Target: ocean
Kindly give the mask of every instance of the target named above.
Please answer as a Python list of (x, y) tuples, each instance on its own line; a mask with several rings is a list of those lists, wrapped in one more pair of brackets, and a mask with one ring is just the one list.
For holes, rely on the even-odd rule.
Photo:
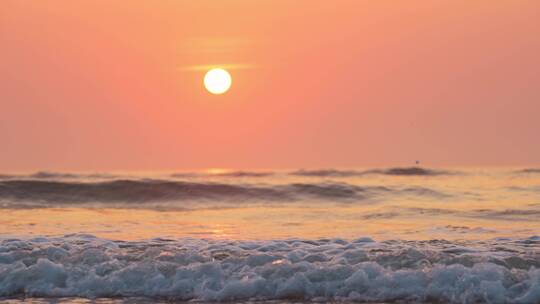
[(64, 173), (0, 174), (0, 301), (8, 303), (90, 303), (197, 302), (286, 303), (335, 302), (540, 303), (540, 168), (444, 168), (402, 167), (398, 168), (268, 171), (243, 171), (215, 170), (188, 172), (100, 173)]

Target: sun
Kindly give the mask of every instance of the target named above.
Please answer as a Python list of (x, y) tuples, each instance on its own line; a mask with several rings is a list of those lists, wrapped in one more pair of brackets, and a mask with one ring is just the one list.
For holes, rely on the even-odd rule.
[(204, 83), (205, 87), (210, 93), (215, 94), (222, 94), (228, 91), (232, 83), (232, 79), (230, 74), (226, 70), (219, 68), (210, 69), (206, 74), (204, 78)]

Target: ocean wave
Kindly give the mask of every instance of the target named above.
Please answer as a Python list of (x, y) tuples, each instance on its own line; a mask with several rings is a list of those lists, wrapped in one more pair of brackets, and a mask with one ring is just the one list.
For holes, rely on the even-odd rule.
[(169, 177), (178, 178), (202, 177), (233, 177), (237, 178), (252, 177), (267, 177), (271, 176), (275, 174), (274, 172), (269, 172), (247, 171), (227, 171), (223, 172), (219, 172), (215, 173), (210, 172), (185, 172), (173, 173)]
[(176, 240), (162, 239), (129, 242), (100, 239), (89, 235), (70, 235), (58, 238), (5, 239), (0, 242), (0, 297), (76, 297), (89, 298), (112, 297), (144, 297), (152, 299), (215, 301), (287, 300), (320, 302), (329, 301), (403, 302), (492, 303), (538, 303), (540, 299), (540, 237), (456, 243), (441, 240), (421, 241), (394, 241), (376, 242), (369, 238), (361, 238), (351, 241), (341, 239), (252, 241), (185, 239)]
[[(538, 217), (540, 216), (540, 209), (504, 209), (506, 210), (488, 209), (458, 210), (439, 208), (401, 207), (399, 206), (389, 206), (384, 209), (377, 210), (361, 216), (362, 219), (388, 219), (400, 217), (421, 216), (446, 216), (450, 215), (458, 217), (469, 218), (488, 219), (492, 221), (497, 221), (501, 220), (506, 221), (538, 221)], [(532, 204), (528, 207), (538, 207), (538, 204)]]
[[(339, 182), (268, 184), (217, 183), (213, 182), (192, 182), (172, 180), (120, 180), (93, 182), (81, 182), (46, 180), (14, 180), (0, 180), (0, 207), (7, 208), (38, 208), (76, 206), (122, 208), (179, 209), (207, 208), (212, 206), (203, 204), (199, 205), (189, 203), (204, 202), (218, 203), (213, 207), (236, 206), (242, 203), (265, 203), (306, 201), (313, 202), (322, 201), (326, 202), (347, 203), (363, 201), (369, 199), (379, 199), (385, 196), (413, 196), (419, 199), (426, 198), (446, 199), (450, 195), (428, 188), (416, 186), (412, 187), (393, 188), (381, 186), (362, 186)], [(177, 204), (183, 201), (187, 204)], [(155, 204), (161, 202), (165, 204)]]
[(270, 172), (259, 172), (239, 171), (233, 171), (231, 172), (216, 173), (212, 175), (214, 176), (229, 177), (266, 177), (274, 175), (276, 173)]
[(351, 177), (365, 175), (366, 171), (344, 170), (329, 169), (315, 170), (308, 170), (303, 169), (291, 172), (290, 171), (290, 175), (302, 176), (313, 177)]
[[(311, 177), (353, 177), (371, 175), (410, 176), (427, 176), (448, 175), (456, 173), (450, 171), (417, 167), (396, 167), (385, 169), (353, 170), (325, 169), (317, 170), (308, 170), (302, 169), (289, 172), (255, 171), (235, 171), (213, 172), (178, 172), (162, 176), (164, 178), (206, 178), (210, 177), (249, 178), (262, 178), (283, 175)], [(0, 174), (0, 180), (5, 179), (53, 180), (64, 180), (68, 179), (72, 180), (81, 179), (111, 179), (128, 178), (132, 175), (120, 175), (104, 173), (77, 173), (63, 172), (39, 171), (34, 173), (25, 175), (5, 174)], [(534, 169), (528, 169), (521, 172), (535, 172)]]
[[(207, 201), (240, 203), (248, 201), (255, 202), (263, 201), (268, 202), (308, 200), (329, 200), (334, 201), (361, 200), (378, 192), (390, 190), (384, 187), (364, 187), (341, 183), (296, 183), (280, 185), (257, 185), (202, 182), (198, 183), (194, 182), (158, 180), (118, 180), (103, 182), (77, 182), (34, 180), (5, 180), (0, 182), (0, 200), (4, 207), (44, 207), (58, 205), (90, 203), (133, 203), (187, 201)], [(138, 206), (144, 208), (144, 204)], [(25, 202), (29, 204), (20, 204)]]
[(48, 181), (16, 180), (0, 182), (0, 197), (16, 200), (37, 200), (54, 202), (91, 201), (155, 201), (193, 199), (232, 199), (236, 201), (244, 199), (283, 200), (294, 200), (307, 196), (313, 198), (358, 198), (367, 188), (341, 183), (329, 183), (311, 184), (297, 183), (273, 186), (255, 185), (231, 184), (204, 182), (200, 183), (192, 182), (156, 180), (118, 180), (105, 182), (91, 183)]
[(524, 169), (516, 171), (519, 173), (540, 173), (540, 168), (526, 168)]
[(503, 210), (483, 209), (476, 209), (469, 213), (463, 215), (468, 216), (482, 218), (487, 218), (491, 220), (502, 220), (513, 221), (517, 220), (522, 221), (538, 221), (538, 217), (540, 216), (540, 209), (507, 209)]
[(361, 217), (363, 219), (389, 219), (398, 217), (415, 216), (421, 215), (422, 216), (429, 216), (452, 215), (461, 215), (462, 213), (454, 210), (438, 208), (430, 208), (408, 207), (405, 208), (401, 207), (391, 206), (386, 210), (382, 210), (371, 212)]
[(406, 167), (402, 168), (396, 167), (398, 168), (391, 168), (383, 170), (372, 170), (371, 173), (379, 173), (387, 175), (393, 175), (414, 176), (426, 176), (447, 175), (451, 172), (441, 170), (427, 169), (419, 167)]
[(70, 173), (57, 172), (43, 171), (39, 171), (34, 173), (26, 175), (4, 174), (0, 174), (0, 179), (13, 179), (36, 180), (56, 180), (73, 179), (71, 180), (80, 179), (108, 179), (117, 178), (118, 176), (112, 174), (102, 173), (90, 173), (86, 174)]
[(79, 178), (82, 176), (81, 175), (69, 173), (50, 172), (48, 171), (40, 171), (33, 174), (29, 175), (29, 178), (40, 179), (66, 179)]
[(408, 176), (427, 176), (448, 175), (452, 174), (452, 172), (441, 170), (429, 169), (418, 167), (394, 167), (396, 168), (380, 169), (373, 169), (360, 171), (356, 170), (338, 170), (334, 169), (312, 170), (306, 170), (302, 169), (297, 171), (291, 172), (291, 175), (303, 176), (318, 177), (349, 177), (371, 175), (375, 175)]

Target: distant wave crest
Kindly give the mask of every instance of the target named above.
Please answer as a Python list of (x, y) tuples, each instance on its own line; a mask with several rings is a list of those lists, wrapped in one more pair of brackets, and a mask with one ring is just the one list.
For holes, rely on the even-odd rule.
[[(395, 168), (380, 169), (358, 170), (323, 169), (311, 170), (301, 169), (296, 171), (286, 172), (258, 171), (234, 171), (212, 172), (179, 172), (170, 174), (166, 177), (181, 179), (186, 178), (204, 178), (213, 177), (236, 178), (260, 178), (277, 176), (281, 175), (313, 177), (350, 177), (372, 175), (411, 176), (426, 176), (449, 175), (455, 173), (450, 171), (417, 167), (393, 167)], [(26, 175), (0, 174), (0, 180), (7, 179), (33, 179), (40, 180), (93, 179), (102, 179), (123, 178), (123, 176), (104, 173), (73, 173), (42, 171)], [(540, 169), (525, 169), (518, 172), (527, 173), (539, 173)]]
[(519, 169), (518, 173), (533, 173), (537, 174), (536, 173), (540, 174), (540, 168), (528, 168), (520, 170)]
[(195, 172), (185, 172), (175, 173), (171, 174), (171, 177), (175, 178), (198, 177), (236, 177), (240, 178), (245, 177), (267, 177), (275, 174), (272, 172), (268, 172), (246, 171), (226, 171), (224, 172), (213, 173)]
[(51, 179), (56, 178), (60, 179), (65, 178), (77, 178), (81, 177), (80, 175), (68, 173), (61, 173), (45, 171), (39, 171), (29, 176), (30, 178), (41, 179)]
[(75, 179), (108, 179), (113, 178), (116, 176), (111, 174), (101, 173), (80, 174), (74, 173), (53, 172), (49, 171), (39, 171), (28, 175), (0, 174), (0, 180), (5, 179), (24, 179), (47, 180), (52, 180)]
[(334, 169), (314, 170), (301, 170), (295, 171), (290, 174), (294, 175), (303, 176), (326, 177), (349, 177), (370, 175), (374, 175), (379, 174), (379, 175), (406, 176), (427, 176), (448, 175), (452, 173), (448, 171), (429, 169), (418, 167), (395, 167), (397, 168), (379, 169), (375, 169), (359, 171), (355, 170), (338, 170)]

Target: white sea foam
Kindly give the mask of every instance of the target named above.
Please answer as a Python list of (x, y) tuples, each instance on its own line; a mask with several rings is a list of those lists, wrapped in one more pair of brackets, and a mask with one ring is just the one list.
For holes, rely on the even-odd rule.
[(367, 237), (348, 242), (343, 239), (251, 241), (184, 239), (175, 240), (157, 239), (135, 242), (111, 241), (87, 235), (70, 235), (60, 238), (5, 239), (0, 242), (0, 297), (145, 297), (159, 299), (217, 301), (295, 299), (310, 301), (336, 300), (351, 301), (436, 301), (456, 303), (488, 302), (493, 303), (540, 303), (540, 237), (518, 240), (494, 240), (487, 242), (454, 243), (434, 240), (413, 242), (399, 241), (376, 242)]

